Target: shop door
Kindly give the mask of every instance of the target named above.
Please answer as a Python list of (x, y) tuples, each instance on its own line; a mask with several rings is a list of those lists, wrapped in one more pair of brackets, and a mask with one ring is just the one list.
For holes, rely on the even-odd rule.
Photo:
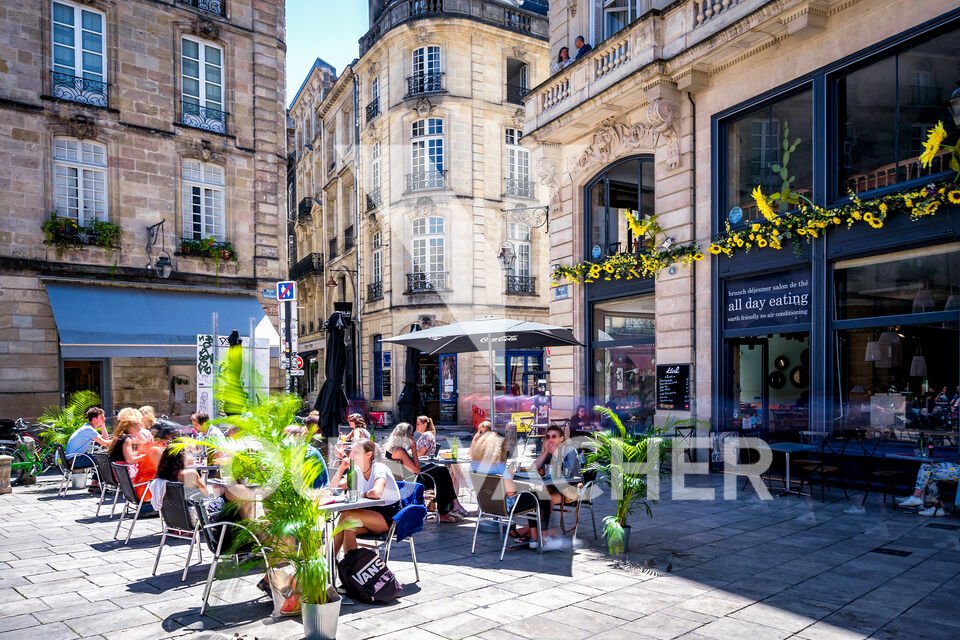
[(767, 381), (768, 355), (769, 348), (767, 339), (732, 339), (727, 341), (728, 378), (727, 383), (727, 408), (724, 422), (726, 430), (758, 431), (766, 431), (769, 412), (769, 397)]
[(533, 352), (506, 352), (506, 394), (515, 396), (520, 395), (531, 395), (535, 392), (536, 381), (535, 377), (526, 374), (543, 371), (543, 361), (542, 351)]
[(63, 360), (63, 385), (64, 401), (70, 398), (70, 396), (79, 391), (92, 391), (101, 397), (101, 404), (105, 406), (109, 400), (104, 395), (105, 386), (104, 381), (105, 362), (101, 360)]

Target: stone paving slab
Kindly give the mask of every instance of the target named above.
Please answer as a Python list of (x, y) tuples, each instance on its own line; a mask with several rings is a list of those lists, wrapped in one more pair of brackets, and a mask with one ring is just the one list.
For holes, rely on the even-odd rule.
[[(750, 489), (732, 501), (671, 500), (667, 489), (653, 519), (639, 518), (634, 523), (631, 552), (623, 562), (612, 562), (585, 522), (576, 548), (542, 555), (528, 549), (508, 549), (504, 562), (499, 562), (499, 541), (494, 534), (479, 534), (476, 554), (469, 553), (474, 524), (429, 524), (416, 540), (421, 579), (416, 585), (407, 545), (396, 546), (389, 564), (406, 586), (402, 599), (388, 607), (342, 606), (340, 640), (369, 638), (510, 640), (557, 637), (574, 640), (602, 635), (629, 640), (727, 640), (731, 638), (829, 640), (854, 638), (956, 640), (960, 635), (960, 620), (953, 605), (960, 599), (960, 518), (941, 518), (934, 521), (895, 511), (870, 497), (865, 515), (848, 515), (842, 492), (828, 492), (825, 500), (792, 497), (760, 502)], [(95, 518), (95, 499), (78, 490), (59, 500), (51, 483), (42, 481), (0, 497), (0, 638), (130, 640), (172, 638), (268, 640), (303, 637), (299, 618), (271, 619), (271, 605), (255, 588), (256, 575), (217, 581), (207, 615), (198, 614), (209, 557), (194, 557), (186, 581), (179, 580), (188, 545), (177, 541), (165, 547), (156, 577), (151, 573), (159, 539), (157, 518), (139, 521), (129, 544), (113, 540), (116, 523), (105, 510)], [(721, 490), (722, 476), (695, 478), (687, 486)], [(612, 505), (602, 497), (596, 504), (598, 517), (612, 512)]]

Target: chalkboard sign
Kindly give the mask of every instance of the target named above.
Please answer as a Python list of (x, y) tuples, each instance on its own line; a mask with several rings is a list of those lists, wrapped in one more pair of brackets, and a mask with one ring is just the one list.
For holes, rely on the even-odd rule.
[(688, 411), (690, 407), (690, 374), (691, 364), (672, 364), (670, 365), (657, 365), (656, 370), (657, 393), (656, 400), (656, 410), (671, 410)]

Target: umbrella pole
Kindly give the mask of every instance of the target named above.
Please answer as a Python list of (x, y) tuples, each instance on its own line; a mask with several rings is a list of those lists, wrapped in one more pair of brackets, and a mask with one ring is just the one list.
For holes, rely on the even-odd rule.
[(490, 402), (490, 413), (491, 429), (495, 431), (496, 429), (495, 416), (495, 363), (493, 351), (491, 335), (488, 333), (488, 352), (490, 372), (489, 380)]

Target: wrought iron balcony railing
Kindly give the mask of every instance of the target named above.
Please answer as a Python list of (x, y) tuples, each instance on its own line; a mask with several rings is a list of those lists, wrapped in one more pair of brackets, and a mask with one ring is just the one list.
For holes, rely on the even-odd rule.
[(528, 93), (528, 88), (521, 85), (506, 84), (506, 92), (507, 102), (512, 104), (523, 105), (523, 97)]
[(534, 198), (534, 183), (528, 180), (507, 177), (505, 180), (505, 195), (522, 198)]
[(426, 72), (416, 74), (407, 78), (407, 98), (425, 94), (436, 93), (443, 91), (443, 79), (444, 73), (440, 72)]
[(303, 198), (298, 204), (297, 217), (301, 221), (310, 219), (312, 216), (312, 210), (314, 199), (308, 196)]
[(189, 102), (181, 102), (181, 108), (182, 114), (181, 123), (186, 126), (200, 129), (220, 134), (226, 134), (227, 112), (217, 109)]
[(367, 285), (367, 301), (370, 302), (381, 300), (383, 299), (383, 281), (376, 281)]
[(423, 172), (418, 172), (407, 175), (407, 191), (419, 191), (443, 189), (446, 187), (446, 171), (425, 171)]
[(506, 275), (506, 293), (513, 295), (536, 295), (536, 277), (518, 276)]
[(377, 188), (366, 193), (366, 210), (369, 212), (374, 210), (381, 206), (382, 202), (381, 193), (381, 189)]
[(225, 16), (225, 0), (180, 0), (181, 3), (187, 4), (201, 11), (221, 16)]
[(367, 104), (365, 110), (366, 118), (366, 122), (369, 122), (377, 117), (380, 113), (380, 109), (379, 98), (373, 100)]
[(82, 104), (99, 107), (108, 107), (108, 83), (92, 79), (75, 76), (54, 71), (52, 75), (52, 92), (54, 97)]
[(407, 288), (405, 294), (431, 293), (448, 291), (447, 282), (447, 272), (422, 272), (418, 273), (410, 273), (406, 274)]
[(309, 275), (318, 275), (323, 273), (324, 267), (324, 258), (323, 253), (313, 252), (301, 259), (290, 269), (289, 276), (290, 280), (299, 280)]

